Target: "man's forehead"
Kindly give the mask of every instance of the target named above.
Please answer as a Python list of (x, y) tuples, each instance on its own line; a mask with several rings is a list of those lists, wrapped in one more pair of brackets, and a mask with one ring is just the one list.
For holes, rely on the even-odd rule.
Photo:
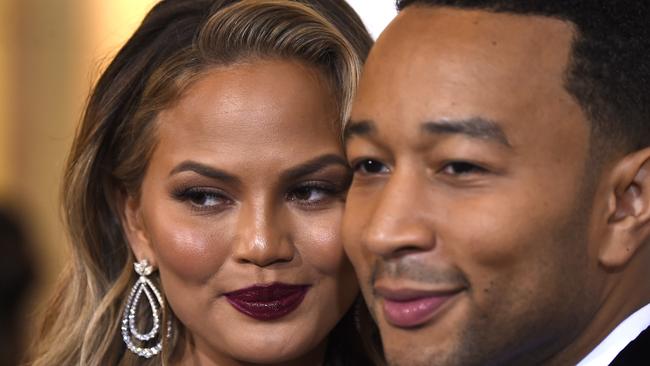
[[(415, 5), (402, 10), (381, 36), (377, 43), (381, 44), (383, 39), (398, 36), (416, 37), (421, 41), (427, 40), (434, 43), (446, 42), (449, 38), (454, 41), (470, 40), (479, 42), (483, 39), (500, 38), (515, 43), (519, 41), (528, 42), (542, 35), (541, 41), (551, 42), (556, 38), (565, 38), (569, 40), (574, 34), (574, 27), (570, 22), (557, 18), (532, 14), (519, 14), (504, 12), (496, 12), (479, 9), (459, 8), (440, 6)], [(514, 28), (518, 31), (513, 33)]]
[(516, 67), (520, 64), (527, 64), (528, 68), (535, 67), (548, 70), (559, 65), (563, 69), (569, 59), (574, 33), (572, 24), (558, 19), (543, 16), (488, 12), (483, 10), (473, 10), (427, 6), (411, 6), (402, 11), (379, 38), (370, 56), (367, 66), (371, 68), (392, 62), (408, 62), (410, 67), (419, 63), (431, 63), (456, 58), (456, 61), (469, 61), (465, 57), (484, 57), (484, 61), (511, 63), (510, 67)]
[[(560, 20), (538, 16), (525, 16), (447, 8), (412, 6), (403, 11), (379, 39), (367, 62), (351, 116), (352, 121), (373, 121), (376, 131), (385, 137), (398, 136), (418, 139), (431, 134), (422, 134), (421, 124), (428, 122), (489, 121), (503, 132), (503, 137), (495, 140), (505, 146), (527, 144), (543, 135), (552, 140), (563, 134), (583, 133), (586, 126), (581, 107), (565, 88), (566, 70), (569, 64), (573, 34), (573, 26)], [(475, 124), (461, 123), (462, 131), (477, 131)]]
[(378, 106), (385, 112), (404, 114), (419, 114), (419, 120), (455, 119), (479, 116), (501, 121), (504, 113), (544, 98), (563, 99), (573, 104), (571, 97), (564, 88), (565, 72), (569, 61), (573, 34), (572, 25), (556, 19), (537, 16), (525, 16), (435, 7), (412, 6), (403, 11), (381, 36), (371, 54), (365, 68), (353, 114), (353, 119), (378, 119), (376, 113)]

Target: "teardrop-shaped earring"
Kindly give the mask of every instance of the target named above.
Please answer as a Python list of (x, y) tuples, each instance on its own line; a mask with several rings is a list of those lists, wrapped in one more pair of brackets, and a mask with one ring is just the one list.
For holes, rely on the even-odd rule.
[[(125, 309), (122, 320), (121, 330), (123, 340), (130, 351), (142, 357), (149, 358), (154, 356), (160, 353), (162, 349), (162, 337), (160, 333), (161, 314), (164, 308), (164, 302), (160, 293), (153, 283), (146, 277), (154, 271), (153, 266), (145, 259), (134, 264), (135, 271), (140, 276), (132, 288)], [(137, 324), (136, 317), (138, 313), (137, 309), (143, 294), (147, 300), (151, 309), (151, 313), (153, 317), (152, 327), (147, 333), (141, 333), (137, 328)], [(144, 346), (146, 343), (157, 338), (158, 342), (154, 345), (149, 347)], [(167, 337), (171, 335), (171, 321), (168, 321)]]

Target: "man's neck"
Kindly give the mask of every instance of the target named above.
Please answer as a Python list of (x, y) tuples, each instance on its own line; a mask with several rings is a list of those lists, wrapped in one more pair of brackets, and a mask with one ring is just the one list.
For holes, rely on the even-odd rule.
[(621, 323), (593, 350), (577, 365), (580, 366), (597, 366), (609, 364), (616, 358), (618, 354), (622, 351), (650, 326), (650, 303), (649, 303), (628, 317)]
[[(646, 267), (630, 266), (624, 273), (610, 274), (609, 282), (604, 291), (600, 301), (601, 304), (591, 320), (571, 343), (544, 363), (547, 366), (577, 364), (595, 348), (623, 321), (638, 310), (650, 303), (650, 281), (642, 281), (641, 278), (648, 278)], [(635, 268), (642, 268), (639, 270), (632, 270)]]

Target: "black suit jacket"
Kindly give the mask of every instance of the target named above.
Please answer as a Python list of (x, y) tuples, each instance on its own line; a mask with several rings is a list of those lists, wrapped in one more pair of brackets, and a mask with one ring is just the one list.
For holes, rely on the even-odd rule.
[(635, 340), (630, 343), (621, 351), (610, 365), (611, 366), (650, 366), (650, 326), (635, 339)]

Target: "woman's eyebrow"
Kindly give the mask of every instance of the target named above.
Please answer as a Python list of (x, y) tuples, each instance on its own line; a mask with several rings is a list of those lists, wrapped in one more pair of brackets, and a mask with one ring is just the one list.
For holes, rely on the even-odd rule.
[(332, 165), (339, 165), (347, 169), (349, 169), (347, 162), (343, 157), (335, 154), (325, 154), (300, 164), (285, 171), (280, 176), (281, 181), (287, 181), (294, 180), (300, 177), (314, 173)]
[(190, 171), (212, 179), (215, 179), (235, 184), (240, 184), (241, 182), (239, 178), (234, 175), (227, 172), (223, 170), (216, 168), (191, 160), (187, 160), (182, 162), (173, 168), (170, 172), (169, 176), (183, 172)]

